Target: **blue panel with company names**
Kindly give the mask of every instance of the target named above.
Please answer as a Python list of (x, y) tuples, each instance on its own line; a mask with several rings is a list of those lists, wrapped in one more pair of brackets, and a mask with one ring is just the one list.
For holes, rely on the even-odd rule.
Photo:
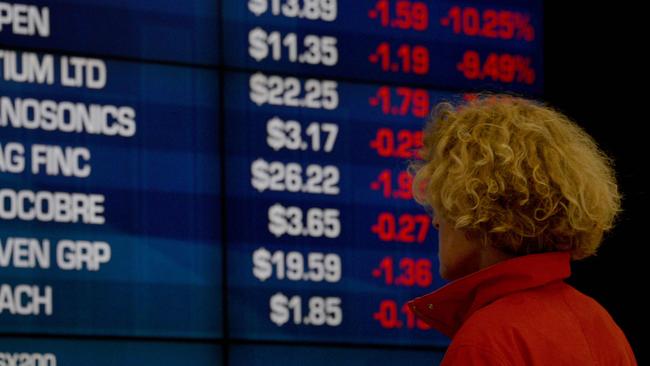
[(88, 365), (105, 366), (119, 365), (126, 366), (147, 366), (162, 365), (177, 366), (191, 364), (201, 366), (217, 366), (222, 365), (222, 351), (220, 346), (207, 343), (194, 343), (141, 341), (136, 342), (109, 340), (67, 340), (42, 338), (32, 339), (21, 338), (15, 339), (0, 338), (0, 365), (23, 365), (46, 366), (62, 365), (71, 366), (84, 366)]
[[(2, 267), (2, 297), (0, 330), (26, 333), (131, 335), (215, 338), (221, 335), (220, 161), (218, 154), (217, 92), (218, 76), (212, 71), (160, 65), (87, 59), (85, 65), (96, 65), (96, 78), (84, 79), (83, 86), (73, 86), (58, 72), (70, 58), (57, 55), (4, 50), (5, 62), (13, 57), (23, 67), (39, 64), (46, 74), (43, 82), (22, 83), (5, 70), (6, 81), (0, 81), (0, 144), (3, 154), (0, 178), (0, 263)], [(73, 71), (69, 71), (68, 79), (74, 80)]]
[(166, 61), (196, 64), (217, 64), (219, 51), (219, 11), (217, 1), (205, 0), (176, 1), (172, 0), (140, 0), (134, 1), (116, 0), (35, 0), (37, 1), (1, 2), (0, 10), (0, 46), (38, 49), (109, 57), (114, 56), (154, 61)]

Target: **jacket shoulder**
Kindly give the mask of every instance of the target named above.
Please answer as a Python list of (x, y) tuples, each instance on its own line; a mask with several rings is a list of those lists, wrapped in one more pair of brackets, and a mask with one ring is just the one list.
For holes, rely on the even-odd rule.
[(447, 351), (440, 366), (467, 366), (472, 365), (495, 366), (510, 366), (510, 364), (504, 357), (488, 347), (474, 344), (452, 344)]
[(594, 299), (567, 285), (563, 293), (566, 304), (569, 309), (573, 314), (580, 326), (591, 348), (595, 359), (599, 360), (600, 364), (610, 364), (637, 365), (633, 352), (625, 335), (621, 329), (606, 309)]
[(468, 318), (453, 339), (452, 344), (475, 344), (484, 345), (498, 354), (504, 354), (512, 364), (612, 364), (635, 365), (633, 354), (623, 333), (605, 309), (593, 299), (583, 294), (563, 282), (510, 294), (478, 310)]

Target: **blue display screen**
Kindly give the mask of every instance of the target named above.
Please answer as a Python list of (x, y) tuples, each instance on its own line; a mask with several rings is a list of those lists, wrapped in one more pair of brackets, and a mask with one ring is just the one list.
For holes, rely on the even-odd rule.
[[(3, 155), (0, 178), (0, 221), (3, 292), (1, 330), (21, 332), (161, 336), (216, 337), (221, 334), (221, 206), (217, 131), (218, 95), (218, 76), (213, 71), (138, 63), (97, 60), (106, 74), (101, 89), (62, 87), (60, 73), (55, 73), (52, 85), (0, 81), (0, 144)], [(25, 61), (30, 55), (42, 65), (52, 65), (52, 70), (60, 70), (66, 56), (4, 51), (5, 64), (12, 56)], [(30, 291), (20, 291), (27, 284)]]
[[(382, 113), (380, 105), (371, 106), (369, 100), (386, 91), (401, 102), (404, 98), (395, 88), (375, 85), (273, 76), (257, 73), (226, 73), (224, 81), (225, 120), (234, 121), (248, 120), (253, 124), (235, 124), (226, 130), (226, 212), (228, 253), (228, 269), (229, 327), (232, 336), (255, 339), (305, 339), (369, 343), (446, 344), (446, 339), (418, 323), (404, 305), (406, 301), (441, 285), (442, 281), (437, 274), (437, 238), (426, 213), (412, 201), (409, 176), (405, 172), (408, 161), (414, 159), (422, 122), (409, 113), (403, 116)], [(304, 89), (311, 82), (324, 88), (331, 87), (334, 103), (325, 107), (308, 109), (289, 105), (269, 105), (272, 101), (259, 102), (266, 91), (273, 87), (274, 78), (283, 83)], [(452, 94), (423, 89), (401, 88), (399, 92), (423, 95), (427, 105), (457, 98)], [(310, 101), (307, 89), (296, 98), (298, 104)], [(256, 311), (260, 304), (269, 304), (270, 313)]]
[(414, 365), (438, 365), (443, 357), (440, 353), (428, 351), (406, 350), (367, 349), (361, 348), (353, 349), (301, 347), (296, 347), (260, 345), (239, 345), (232, 348), (229, 359), (231, 365), (247, 365), (254, 366), (272, 364), (290, 366), (305, 365), (305, 360), (309, 360), (310, 365), (319, 366), (358, 365), (368, 365), (387, 366), (407, 362)]
[[(226, 0), (158, 1), (54, 0), (50, 1), (0, 1), (0, 337), (0, 364), (10, 364), (17, 354), (34, 355), (33, 365), (140, 364), (198, 365), (315, 364), (437, 364), (450, 340), (417, 319), (404, 304), (445, 284), (438, 272), (438, 236), (428, 213), (413, 201), (408, 165), (416, 159), (423, 140), (422, 128), (436, 103), (472, 99), (475, 92), (489, 90), (536, 96), (543, 92), (542, 1), (433, 2), (410, 0)], [(51, 353), (57, 360), (41, 359)]]
[(314, 1), (227, 1), (223, 2), (224, 48), (224, 62), (226, 66), (269, 70), (301, 75), (317, 75), (330, 78), (359, 78), (373, 82), (408, 83), (450, 89), (466, 89), (475, 88), (517, 91), (525, 93), (541, 93), (543, 85), (542, 64), (541, 1), (523, 3), (519, 1), (473, 2), (373, 1)]
[(107, 55), (154, 61), (168, 61), (198, 64), (217, 64), (219, 51), (219, 11), (218, 2), (213, 0), (193, 0), (185, 1), (163, 0), (36, 0), (21, 2), (4, 2), (0, 9), (0, 45), (8, 47), (34, 48), (92, 55)]
[(80, 340), (42, 339), (1, 339), (0, 352), (0, 365), (19, 365), (26, 364), (38, 366), (69, 365), (88, 365), (107, 366), (116, 365), (133, 366), (184, 365), (190, 363), (200, 365), (222, 365), (222, 350), (220, 346), (212, 344), (202, 343), (187, 344), (178, 342), (128, 341), (102, 341)]

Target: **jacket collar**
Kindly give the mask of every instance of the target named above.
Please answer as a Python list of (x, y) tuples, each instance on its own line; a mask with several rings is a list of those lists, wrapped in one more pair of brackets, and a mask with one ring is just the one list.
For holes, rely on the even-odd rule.
[(553, 252), (549, 253), (528, 255), (501, 262), (456, 280), (431, 293), (409, 301), (408, 305), (414, 314), (431, 326), (451, 338), (468, 318), (476, 311), (500, 298), (512, 293), (525, 290), (568, 278), (570, 273), (570, 252)]

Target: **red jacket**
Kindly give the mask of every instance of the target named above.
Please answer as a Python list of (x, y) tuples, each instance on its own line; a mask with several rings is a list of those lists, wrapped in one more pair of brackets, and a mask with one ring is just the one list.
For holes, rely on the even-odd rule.
[(445, 366), (484, 365), (573, 365), (637, 365), (633, 352), (623, 333), (605, 309), (593, 300), (562, 281), (570, 275), (570, 254), (561, 252), (523, 256), (502, 262), (452, 282), (436, 291), (408, 302), (412, 311), (427, 323), (453, 339), (441, 364)]

